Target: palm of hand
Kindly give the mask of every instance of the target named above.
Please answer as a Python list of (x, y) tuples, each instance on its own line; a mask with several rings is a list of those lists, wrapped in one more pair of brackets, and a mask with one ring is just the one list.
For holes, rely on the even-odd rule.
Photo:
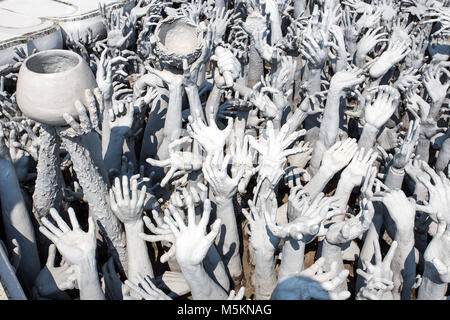
[(323, 157), (321, 166), (325, 167), (335, 173), (339, 171), (349, 163), (353, 157), (357, 149), (356, 140), (353, 139), (348, 143), (352, 145), (349, 149), (342, 147), (347, 141), (341, 142), (338, 148), (333, 148), (334, 146), (325, 152)]
[(38, 288), (39, 294), (45, 297), (49, 297), (59, 293), (61, 291), (67, 290), (75, 288), (76, 281), (74, 269), (66, 264), (60, 267), (51, 267), (45, 266), (39, 274), (35, 282), (35, 286)]
[(255, 93), (252, 98), (252, 102), (264, 115), (266, 117), (269, 119), (273, 119), (279, 116), (280, 111), (276, 104), (268, 97), (263, 93)]
[(204, 131), (200, 137), (198, 138), (199, 142), (206, 151), (209, 154), (213, 154), (218, 151), (222, 149), (225, 144), (227, 136), (225, 135), (223, 131), (217, 128), (211, 127), (206, 127)]
[(370, 165), (370, 163), (362, 160), (356, 159), (354, 158), (347, 167), (342, 174), (343, 178), (350, 183), (355, 186), (356, 186), (360, 185), (363, 177), (366, 173), (368, 168)]
[(409, 230), (413, 230), (414, 226), (415, 216), (415, 202), (407, 198), (403, 191), (397, 189), (386, 193), (383, 199), (383, 203), (387, 208), (389, 212), (389, 215), (395, 223), (396, 227)]
[(364, 78), (364, 76), (360, 76), (360, 73), (356, 73), (353, 71), (341, 71), (332, 76), (332, 80), (331, 78), (330, 88), (333, 87), (338, 88), (338, 90), (342, 90), (353, 86), (358, 83), (362, 82)]
[[(69, 232), (64, 233), (58, 240), (55, 244), (57, 246), (58, 250), (63, 256), (66, 261), (71, 265), (80, 265), (90, 258), (91, 258), (92, 252), (95, 252), (96, 246), (95, 233), (91, 234), (83, 232), (81, 229), (76, 229)], [(94, 238), (90, 238), (93, 234)]]
[(366, 105), (365, 112), (365, 118), (366, 122), (372, 125), (377, 128), (382, 127), (386, 122), (391, 117), (394, 112), (398, 102), (399, 98), (399, 94), (397, 90), (391, 87), (383, 87), (379, 93), (375, 101), (371, 104)]
[(253, 249), (258, 252), (272, 252), (279, 242), (279, 238), (274, 235), (269, 229), (264, 218), (259, 216), (254, 219), (250, 226), (251, 230), (250, 240), (250, 244)]
[(197, 265), (201, 263), (207, 252), (210, 246), (210, 244), (205, 237), (206, 233), (204, 229), (199, 227), (198, 224), (194, 226), (190, 226), (180, 232), (180, 233), (176, 238), (176, 258), (179, 264), (186, 265)]
[(123, 223), (132, 221), (136, 221), (140, 219), (141, 217), (142, 212), (142, 208), (141, 208), (137, 206), (136, 205), (135, 201), (129, 200), (117, 204), (120, 217), (122, 219), (120, 219)]

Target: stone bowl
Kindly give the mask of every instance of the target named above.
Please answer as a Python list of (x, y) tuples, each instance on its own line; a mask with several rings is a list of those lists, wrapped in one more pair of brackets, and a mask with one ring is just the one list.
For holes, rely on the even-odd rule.
[(155, 52), (161, 62), (172, 66), (181, 69), (183, 59), (187, 59), (189, 66), (200, 57), (202, 50), (203, 31), (199, 27), (186, 17), (177, 17), (169, 16), (158, 24), (155, 30), (156, 41)]
[(97, 87), (96, 79), (88, 65), (81, 56), (70, 50), (47, 50), (29, 56), (23, 63), (20, 69), (17, 82), (16, 95), (17, 103), (23, 114), (32, 119), (45, 124), (56, 126), (63, 126), (67, 125), (63, 117), (63, 113), (68, 113), (77, 119), (78, 117), (74, 104), (77, 99), (86, 105), (85, 94), (85, 89), (93, 89)]

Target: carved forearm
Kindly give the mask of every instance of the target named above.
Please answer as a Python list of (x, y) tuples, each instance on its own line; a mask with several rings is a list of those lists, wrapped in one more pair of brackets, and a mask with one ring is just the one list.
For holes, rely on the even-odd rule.
[(367, 123), (366, 123), (363, 128), (362, 134), (361, 135), (358, 141), (358, 146), (359, 148), (363, 148), (366, 150), (371, 149), (374, 145), (379, 130), (375, 127)]
[(202, 265), (184, 265), (180, 264), (180, 267), (185, 278), (191, 290), (192, 295), (194, 300), (209, 300), (213, 299), (218, 300), (226, 300), (228, 296), (226, 292), (217, 284), (209, 277)]
[(258, 300), (269, 300), (273, 290), (276, 286), (277, 281), (275, 273), (275, 263), (274, 252), (265, 251), (261, 251), (255, 250), (255, 265), (254, 272), (252, 276), (252, 282), (255, 289), (255, 298)]
[(182, 114), (181, 110), (182, 106), (182, 86), (172, 86), (169, 90), (169, 99), (166, 116), (164, 124), (164, 139), (161, 145), (158, 150), (158, 157), (161, 159), (165, 159), (169, 156), (168, 149), (168, 145), (179, 137), (182, 126)]
[(436, 170), (437, 172), (442, 171), (444, 171), (449, 164), (450, 158), (450, 137), (443, 142), (443, 143), (441, 148), (439, 152), (439, 155), (436, 162)]
[[(342, 252), (341, 245), (337, 245), (331, 244), (325, 239), (323, 240), (322, 245), (321, 257), (323, 257), (327, 260), (323, 270), (330, 271), (332, 262), (337, 264), (336, 274), (339, 274), (343, 269), (344, 271), (344, 266), (342, 256)], [(344, 282), (336, 288), (333, 292), (338, 292), (342, 291), (347, 290), (347, 284), (348, 283)]]
[(391, 189), (401, 189), (405, 173), (405, 169), (397, 169), (392, 166), (390, 166), (387, 174), (385, 178), (384, 184)]
[(140, 220), (135, 223), (126, 223), (124, 224), (127, 243), (128, 272), (128, 280), (138, 283), (137, 275), (148, 275), (152, 278), (154, 278), (153, 268), (151, 264), (147, 246), (145, 241), (138, 234), (144, 232), (143, 220)]
[(107, 198), (108, 196), (108, 188), (106, 183), (103, 179), (91, 158), (88, 150), (78, 141), (68, 138), (62, 138), (62, 142), (70, 154), (76, 174), (84, 193), (84, 195), (88, 203), (90, 213), (94, 218), (99, 227), (100, 234), (105, 237), (110, 250), (116, 258), (119, 258), (123, 268), (125, 269), (127, 264), (125, 236), (120, 222), (110, 210)]
[(313, 172), (318, 170), (322, 157), (324, 152), (330, 148), (336, 141), (338, 135), (339, 125), (339, 111), (340, 97), (341, 93), (330, 89), (328, 95), (326, 104), (323, 115), (322, 122), (320, 126), (319, 138), (317, 142), (312, 155), (311, 164), (311, 168)]
[(298, 241), (290, 237), (285, 239), (282, 251), (282, 258), (278, 275), (278, 280), (286, 277), (298, 275), (303, 270), (304, 266), (304, 254), (306, 242), (302, 241)]
[(78, 284), (80, 292), (80, 300), (105, 300), (105, 297), (101, 287), (98, 275), (95, 258), (87, 261), (81, 265), (76, 267), (77, 279)]
[(391, 267), (393, 274), (394, 287), (393, 292), (394, 299), (410, 300), (411, 290), (415, 280), (415, 268), (414, 245), (414, 237), (413, 230), (405, 231), (397, 231), (395, 239), (399, 244), (394, 256)]
[(45, 126), (41, 132), (39, 139), (40, 143), (37, 167), (37, 175), (35, 189), (33, 195), (33, 208), (37, 219), (39, 219), (47, 215), (49, 209), (54, 208), (59, 209), (63, 196), (62, 191), (64, 187), (64, 182), (61, 170), (60, 169), (60, 160), (59, 156), (60, 146), (60, 140), (58, 137), (54, 128)]
[(310, 196), (312, 198), (316, 197), (325, 187), (332, 178), (333, 178), (334, 174), (328, 170), (322, 167), (320, 167), (319, 171), (314, 176), (305, 186), (305, 190)]
[(222, 222), (222, 227), (216, 240), (216, 245), (218, 250), (232, 277), (238, 279), (242, 274), (242, 265), (239, 251), (240, 243), (237, 224), (232, 199), (225, 199), (227, 200), (217, 201), (217, 218), (220, 218)]

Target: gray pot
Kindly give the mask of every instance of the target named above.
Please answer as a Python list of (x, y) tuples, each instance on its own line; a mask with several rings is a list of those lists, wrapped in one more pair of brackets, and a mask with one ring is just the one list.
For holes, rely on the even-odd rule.
[(25, 60), (20, 69), (17, 82), (16, 97), (18, 105), (24, 115), (39, 122), (56, 126), (64, 126), (66, 123), (62, 116), (64, 112), (70, 114), (75, 118), (79, 118), (74, 105), (77, 99), (86, 104), (85, 97), (85, 89), (92, 89), (97, 87), (96, 79), (86, 62), (77, 53), (67, 50), (47, 50), (32, 55)]

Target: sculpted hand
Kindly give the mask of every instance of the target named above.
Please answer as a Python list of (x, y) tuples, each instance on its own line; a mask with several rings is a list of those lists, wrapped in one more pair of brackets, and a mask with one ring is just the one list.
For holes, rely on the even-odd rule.
[(341, 92), (345, 89), (349, 89), (363, 82), (365, 78), (363, 74), (363, 70), (356, 67), (350, 67), (346, 70), (335, 73), (331, 79), (329, 91), (336, 92)]
[(371, 78), (378, 78), (385, 74), (391, 67), (402, 60), (409, 54), (410, 50), (409, 45), (407, 41), (397, 41), (395, 42), (390, 42), (388, 48), (382, 54), (375, 62), (371, 67), (369, 71)]
[(415, 74), (419, 71), (417, 69), (411, 68), (410, 69), (406, 69), (402, 70), (396, 82), (392, 85), (396, 88), (404, 93), (406, 93), (411, 89), (420, 84), (419, 80), (420, 76)]
[(402, 190), (397, 189), (395, 190), (387, 190), (376, 193), (372, 199), (375, 201), (380, 199), (386, 207), (389, 213), (390, 218), (393, 220), (397, 229), (398, 230), (411, 232), (414, 228), (416, 205), (415, 200), (411, 198), (408, 199)]
[(59, 267), (55, 267), (56, 248), (54, 244), (49, 245), (49, 251), (46, 265), (41, 271), (35, 281), (35, 286), (40, 296), (48, 298), (56, 298), (61, 297), (62, 291), (73, 289), (77, 286), (77, 280), (75, 270), (64, 261)]
[(433, 221), (447, 225), (450, 224), (450, 178), (449, 180), (442, 171), (438, 175), (425, 161), (421, 161), (423, 169), (431, 179), (431, 181), (427, 178), (421, 175), (417, 176), (417, 180), (423, 184), (427, 188), (429, 195), (429, 203), (425, 206), (418, 206), (418, 209), (429, 214)]
[(238, 191), (243, 194), (246, 193), (246, 189), (249, 182), (252, 176), (258, 172), (259, 167), (253, 167), (253, 162), (255, 155), (249, 147), (249, 139), (248, 135), (245, 135), (242, 143), (240, 137), (232, 136), (232, 139), (230, 143), (229, 148), (232, 160), (232, 165), (231, 169), (232, 177), (235, 178), (238, 176), (241, 171), (243, 171), (243, 175), (240, 179), (238, 186)]
[(137, 275), (138, 280), (140, 284), (137, 285), (131, 281), (127, 280), (125, 281), (125, 285), (129, 287), (135, 293), (143, 299), (146, 300), (173, 300), (167, 295), (153, 283), (152, 279), (147, 275), (144, 279), (141, 275)]
[(365, 152), (365, 148), (361, 148), (355, 155), (352, 160), (349, 164), (344, 170), (341, 174), (341, 178), (344, 181), (349, 183), (355, 187), (361, 185), (363, 178), (368, 170), (372, 165), (378, 156), (377, 152), (370, 149)]
[(188, 201), (188, 222), (186, 225), (177, 210), (170, 210), (170, 215), (166, 213), (163, 220), (168, 224), (175, 237), (176, 253), (176, 258), (180, 266), (191, 266), (201, 264), (207, 253), (210, 247), (213, 243), (219, 231), (221, 223), (221, 219), (216, 219), (211, 226), (211, 230), (208, 234), (206, 230), (209, 220), (211, 208), (211, 204), (209, 200), (205, 200), (203, 207), (204, 207), (203, 214), (198, 224), (195, 221), (195, 211), (192, 199)]
[(396, 152), (393, 159), (392, 164), (396, 169), (403, 169), (409, 162), (413, 155), (415, 148), (417, 142), (419, 138), (419, 134), (420, 120), (410, 121), (407, 133), (405, 138), (402, 143), (400, 147)]
[(80, 137), (96, 130), (100, 135), (99, 129), (100, 125), (99, 116), (103, 110), (102, 100), (98, 87), (92, 91), (88, 88), (85, 92), (85, 98), (87, 102), (87, 108), (79, 99), (75, 103), (75, 107), (79, 117), (79, 122), (74, 119), (70, 114), (66, 113), (63, 114), (63, 118), (69, 126), (69, 128), (63, 127), (58, 128), (59, 133), (64, 136), (71, 138), (75, 138)]
[(214, 55), (209, 59), (216, 62), (217, 66), (214, 73), (214, 79), (216, 84), (218, 88), (223, 89), (233, 87), (234, 81), (239, 75), (241, 71), (241, 65), (239, 61), (235, 57), (231, 51), (220, 46), (218, 46), (215, 51)]
[(388, 35), (389, 34), (385, 32), (379, 33), (383, 28), (384, 27), (377, 27), (379, 28), (372, 29), (365, 33), (359, 42), (358, 41), (356, 55), (361, 56), (359, 57), (364, 57), (364, 61), (365, 63), (365, 58), (370, 51), (378, 44), (380, 43), (389, 41), (389, 39), (384, 37)]
[(337, 210), (330, 211), (332, 203), (336, 201), (336, 199), (329, 197), (324, 197), (324, 193), (320, 193), (311, 203), (311, 199), (307, 196), (302, 198), (299, 202), (300, 207), (296, 208), (299, 212), (298, 216), (296, 217), (288, 223), (282, 226), (276, 225), (268, 213), (264, 211), (267, 226), (276, 237), (282, 238), (291, 237), (296, 240), (302, 240), (309, 242), (313, 240), (319, 231), (322, 223), (326, 220), (336, 215), (345, 213)]
[(342, 169), (347, 166), (356, 153), (358, 149), (356, 139), (348, 138), (346, 140), (337, 142), (330, 148), (325, 152), (322, 161), (321, 166), (326, 170), (330, 171), (333, 175)]
[[(273, 220), (276, 213), (277, 206), (276, 205), (276, 199), (274, 198), (270, 199), (268, 196), (269, 202), (273, 203), (272, 204), (271, 208), (267, 208), (266, 201), (261, 201), (261, 207), (260, 209), (256, 207), (253, 201), (249, 200), (248, 203), (250, 210), (250, 212), (242, 208), (242, 212), (248, 221), (249, 226), (250, 228), (249, 232), (250, 236), (250, 244), (253, 250), (257, 252), (265, 253), (269, 255), (273, 253), (275, 249), (279, 242), (279, 238), (274, 235), (267, 226), (265, 218), (266, 213), (264, 212), (267, 211), (272, 216), (271, 220)], [(273, 195), (273, 192), (270, 194)]]
[[(448, 79), (450, 76), (450, 72), (440, 63), (435, 64), (430, 64), (428, 68), (424, 71), (423, 76), (423, 83), (427, 91), (433, 102), (443, 101), (444, 100), (450, 85), (450, 81)], [(440, 79), (443, 73), (447, 75), (446, 82), (442, 83)]]
[(393, 277), (393, 272), (391, 269), (391, 265), (396, 249), (398, 245), (397, 241), (393, 241), (383, 261), (382, 258), (380, 247), (378, 240), (374, 240), (374, 246), (375, 264), (373, 265), (368, 260), (362, 260), (365, 271), (361, 269), (357, 269), (357, 274), (364, 278), (365, 284), (358, 293), (357, 299), (362, 300), (392, 300), (393, 298), (391, 291), (394, 287), (392, 279)]
[(327, 61), (328, 55), (329, 44), (327, 36), (324, 32), (320, 31), (320, 33), (316, 35), (317, 39), (313, 38), (311, 35), (307, 34), (305, 35), (302, 43), (303, 49), (300, 50), (303, 56), (307, 59), (308, 63), (308, 67), (311, 69), (322, 69)]
[(224, 157), (222, 151), (217, 151), (214, 155), (208, 154), (203, 165), (203, 169), (202, 170), (205, 178), (208, 182), (212, 190), (214, 195), (214, 199), (218, 202), (226, 201), (232, 199), (235, 194), (236, 194), (239, 181), (243, 175), (243, 169), (238, 173), (236, 177), (232, 178), (228, 175), (227, 170), (229, 164), (231, 160), (231, 156), (228, 154)]
[(206, 154), (213, 154), (218, 151), (223, 150), (226, 140), (230, 134), (232, 130), (234, 122), (232, 118), (228, 118), (228, 122), (227, 126), (224, 130), (220, 130), (217, 126), (213, 111), (209, 115), (209, 125), (207, 126), (203, 121), (200, 116), (196, 116), (195, 122), (193, 116), (189, 116), (189, 124), (187, 129), (190, 136), (197, 141), (206, 152)]
[(93, 217), (89, 217), (88, 221), (89, 227), (88, 232), (84, 232), (80, 227), (75, 213), (73, 209), (69, 207), (68, 212), (72, 227), (72, 230), (54, 208), (50, 208), (50, 214), (55, 221), (58, 227), (57, 227), (45, 217), (41, 219), (43, 226), (39, 226), (39, 231), (44, 234), (47, 238), (55, 244), (58, 250), (62, 255), (65, 261), (74, 266), (79, 267), (86, 263), (88, 261), (95, 261), (96, 240), (95, 231), (95, 226)]
[[(145, 216), (143, 218), (144, 223), (149, 230), (154, 234), (152, 235), (148, 235), (144, 233), (140, 233), (139, 236), (144, 240), (150, 242), (165, 242), (171, 244), (169, 250), (161, 255), (160, 262), (165, 264), (171, 257), (175, 255), (175, 237), (172, 231), (167, 223), (166, 224), (156, 210), (152, 210), (153, 218), (156, 224), (156, 226), (152, 223), (149, 217)], [(176, 211), (177, 210), (171, 203), (168, 209), (165, 210)], [(167, 211), (166, 215), (171, 214)]]
[(342, 244), (352, 240), (360, 236), (369, 229), (375, 211), (373, 205), (371, 201), (365, 198), (360, 201), (360, 213), (356, 216), (344, 221), (335, 223), (330, 226), (326, 234), (326, 239), (329, 243), (334, 244)]
[(184, 137), (179, 139), (178, 139), (169, 144), (168, 148), (169, 150), (169, 158), (164, 160), (157, 160), (149, 158), (146, 159), (146, 162), (153, 166), (164, 167), (170, 167), (169, 171), (168, 171), (163, 179), (160, 184), (162, 188), (168, 183), (171, 178), (177, 177), (186, 172), (189, 172), (201, 169), (202, 165), (202, 160), (200, 156), (191, 152), (178, 151), (179, 147), (190, 139), (189, 137)]
[[(142, 216), (145, 197), (146, 197), (146, 187), (144, 184), (138, 196), (138, 182), (136, 177), (130, 179), (126, 176), (122, 176), (122, 187), (121, 187), (119, 178), (115, 177), (115, 185), (111, 187), (109, 194), (110, 200), (110, 206), (112, 211), (122, 223), (126, 224), (128, 223), (133, 224), (140, 220)], [(131, 183), (131, 193), (129, 187), (129, 183)]]
[(266, 177), (272, 185), (276, 185), (281, 178), (284, 172), (284, 166), (289, 155), (308, 151), (308, 148), (300, 147), (288, 149), (291, 144), (301, 136), (305, 134), (305, 130), (296, 131), (288, 135), (289, 129), (292, 122), (290, 118), (276, 134), (274, 130), (272, 121), (267, 122), (265, 137), (261, 136), (257, 142), (253, 136), (249, 136), (249, 142), (252, 147), (257, 150), (262, 158), (261, 161), (261, 167), (259, 171), (259, 175), (263, 181)]
[(97, 62), (96, 79), (99, 89), (105, 101), (111, 100), (113, 93), (113, 85), (114, 71), (116, 66), (127, 62), (126, 58), (119, 56), (112, 58), (108, 57), (109, 49), (105, 48), (101, 53), (100, 58)]
[(398, 91), (394, 88), (389, 86), (379, 86), (377, 90), (376, 95), (375, 101), (372, 102), (371, 99), (367, 99), (364, 114), (366, 122), (367, 123), (378, 129), (382, 127), (389, 119), (393, 114), (398, 105), (400, 99), (400, 95)]

